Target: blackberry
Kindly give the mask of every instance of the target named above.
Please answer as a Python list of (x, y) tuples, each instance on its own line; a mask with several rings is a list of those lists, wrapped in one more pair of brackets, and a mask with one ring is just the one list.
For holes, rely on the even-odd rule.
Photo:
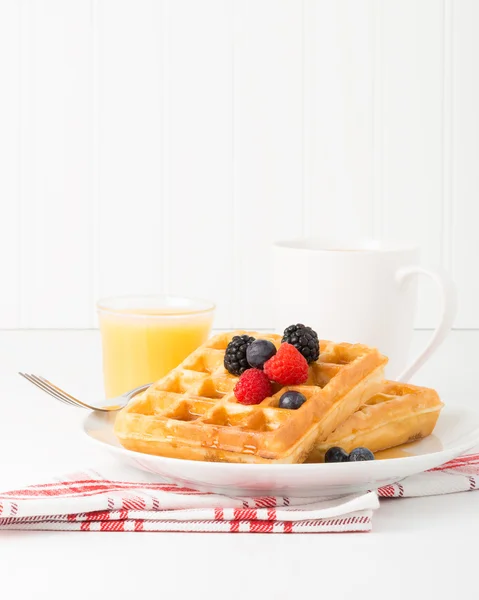
[(307, 327), (302, 324), (297, 324), (289, 326), (285, 329), (282, 341), (293, 345), (304, 357), (309, 364), (317, 360), (318, 360), (320, 352), (319, 342), (317, 333), (309, 327)]
[(224, 366), (231, 374), (239, 376), (248, 369), (251, 368), (246, 358), (246, 352), (249, 345), (256, 340), (255, 338), (247, 335), (243, 335), (239, 336), (234, 336), (228, 345), (226, 349), (224, 360)]

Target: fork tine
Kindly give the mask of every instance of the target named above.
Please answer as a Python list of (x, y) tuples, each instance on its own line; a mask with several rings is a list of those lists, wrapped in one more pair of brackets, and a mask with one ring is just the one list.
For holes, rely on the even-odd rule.
[(73, 405), (72, 403), (68, 402), (60, 396), (56, 394), (56, 393), (44, 386), (39, 382), (34, 379), (32, 375), (20, 373), (21, 375), (31, 383), (49, 395), (53, 397), (64, 404)]
[(76, 406), (81, 406), (75, 399), (64, 392), (59, 388), (57, 388), (49, 382), (43, 378), (32, 374), (31, 377), (36, 384), (48, 393), (63, 401), (68, 404)]
[(19, 376), (20, 375), (28, 381), (43, 391), (49, 394), (49, 395), (53, 395), (50, 390), (49, 390), (39, 383), (39, 382), (35, 380), (33, 375), (21, 372), (19, 372)]
[(81, 405), (82, 404), (79, 400), (60, 388), (48, 380), (43, 377), (39, 376), (33, 376), (47, 386), (49, 388), (53, 390), (64, 398), (73, 402), (77, 405)]
[(62, 397), (53, 390), (45, 386), (42, 382), (38, 381), (34, 378), (35, 376), (20, 372), (19, 374), (31, 383), (46, 393), (50, 395), (61, 402), (72, 406), (74, 403)]

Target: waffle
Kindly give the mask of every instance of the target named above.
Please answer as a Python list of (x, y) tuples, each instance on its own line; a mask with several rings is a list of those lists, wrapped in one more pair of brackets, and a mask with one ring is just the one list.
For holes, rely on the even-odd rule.
[[(121, 444), (128, 449), (145, 453), (195, 460), (255, 463), (298, 463), (304, 461), (317, 441), (324, 440), (361, 406), (379, 388), (387, 359), (376, 350), (359, 344), (320, 342), (321, 353), (318, 361), (310, 365), (308, 381), (303, 385), (283, 387), (276, 384), (273, 395), (257, 405), (245, 406), (237, 402), (233, 390), (239, 378), (226, 371), (223, 364), (226, 347), (234, 335), (243, 335), (245, 331), (234, 331), (215, 336), (194, 352), (178, 367), (131, 401), (118, 415), (115, 424), (115, 432)], [(281, 395), (288, 390), (298, 390), (308, 399), (298, 410), (279, 409), (278, 405)], [(279, 347), (282, 336), (271, 334), (265, 335), (253, 332), (248, 334), (257, 338), (268, 339)]]
[(424, 438), (432, 433), (443, 405), (435, 391), (431, 389), (401, 383), (384, 381), (380, 391), (364, 402), (360, 409), (343, 422), (324, 442), (320, 441), (316, 444), (306, 462), (323, 462), (325, 453), (331, 446), (340, 446), (348, 452), (357, 447), (362, 446), (366, 447), (374, 453)]

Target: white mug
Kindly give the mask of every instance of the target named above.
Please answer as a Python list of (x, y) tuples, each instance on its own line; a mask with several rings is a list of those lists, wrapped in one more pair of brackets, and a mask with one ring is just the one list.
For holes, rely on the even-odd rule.
[[(342, 243), (323, 239), (304, 239), (274, 243), (275, 328), (279, 332), (292, 323), (304, 323), (317, 331), (320, 338), (340, 342), (357, 342), (376, 347), (389, 358), (387, 373), (389, 378), (405, 382), (430, 358), (451, 329), (456, 311), (455, 287), (447, 274), (425, 269), (419, 266), (419, 248), (414, 244), (376, 241), (366, 241)], [(441, 319), (427, 346), (413, 362), (407, 366), (408, 353), (412, 338), (417, 300), (417, 275), (426, 275), (436, 282), (442, 306)]]

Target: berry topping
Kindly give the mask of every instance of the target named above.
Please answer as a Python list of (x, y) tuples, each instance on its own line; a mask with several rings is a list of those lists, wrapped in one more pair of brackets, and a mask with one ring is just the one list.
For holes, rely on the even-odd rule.
[(298, 385), (306, 382), (308, 378), (308, 365), (306, 360), (295, 347), (287, 343), (283, 343), (280, 347), (275, 355), (264, 364), (264, 371), (271, 380), (284, 385)]
[(285, 329), (282, 341), (293, 345), (304, 357), (309, 364), (317, 360), (318, 360), (320, 352), (319, 342), (317, 333), (309, 327), (307, 327), (302, 324), (290, 325)]
[(246, 357), (247, 361), (251, 367), (262, 369), (265, 362), (276, 354), (276, 347), (271, 341), (259, 339), (248, 345), (246, 352)]
[(224, 363), (225, 368), (233, 375), (240, 375), (250, 368), (246, 358), (247, 347), (256, 339), (247, 335), (242, 335), (240, 336), (234, 336), (228, 345), (225, 352)]
[(368, 449), (364, 447), (359, 447), (352, 450), (349, 455), (349, 462), (362, 461), (367, 461), (374, 460), (374, 454)]
[(325, 455), (324, 459), (325, 463), (334, 463), (347, 462), (349, 457), (348, 453), (344, 449), (340, 447), (335, 446), (328, 449)]
[(292, 391), (285, 392), (281, 397), (279, 401), (279, 408), (286, 409), (290, 409), (295, 410), (301, 407), (306, 400), (305, 396), (299, 392), (291, 390)]
[(247, 405), (258, 404), (266, 398), (272, 395), (272, 386), (268, 378), (263, 371), (254, 368), (250, 368), (242, 374), (234, 389), (235, 396), (240, 403)]

